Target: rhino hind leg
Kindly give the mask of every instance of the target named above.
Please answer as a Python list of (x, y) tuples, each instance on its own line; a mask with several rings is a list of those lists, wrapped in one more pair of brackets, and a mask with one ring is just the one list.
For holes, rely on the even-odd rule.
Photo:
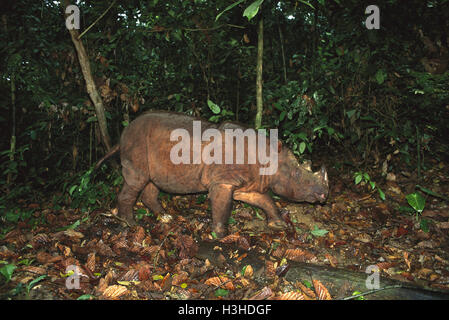
[(133, 216), (133, 207), (139, 194), (147, 183), (149, 178), (147, 178), (145, 174), (139, 170), (135, 169), (130, 161), (126, 160), (122, 162), (122, 174), (125, 181), (121, 191), (118, 196), (118, 212), (119, 216), (127, 221), (131, 225), (135, 225), (136, 223)]
[(268, 228), (275, 230), (281, 230), (287, 227), (286, 223), (281, 219), (278, 213), (278, 209), (272, 199), (269, 195), (256, 192), (244, 192), (234, 191), (234, 200), (242, 201), (244, 202), (262, 209), (266, 213), (268, 220)]
[(142, 194), (142, 201), (153, 213), (158, 214), (163, 214), (165, 211), (162, 207), (158, 200), (159, 190), (152, 182), (149, 182), (145, 187)]
[(219, 239), (226, 235), (226, 225), (230, 215), (232, 208), (233, 201), (232, 203), (233, 192), (234, 186), (226, 184), (218, 184), (211, 187), (209, 191), (209, 198), (211, 203), (212, 215), (212, 230)]

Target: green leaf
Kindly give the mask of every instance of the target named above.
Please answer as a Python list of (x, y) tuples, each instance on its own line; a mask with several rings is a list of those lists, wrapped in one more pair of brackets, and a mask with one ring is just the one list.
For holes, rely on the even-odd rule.
[(91, 122), (96, 122), (97, 121), (97, 117), (96, 116), (92, 116), (88, 118), (86, 122), (88, 123)]
[(384, 70), (380, 69), (379, 69), (376, 74), (375, 77), (378, 84), (382, 84), (385, 80), (387, 76), (386, 72)]
[(240, 0), (232, 4), (227, 7), (219, 14), (217, 16), (215, 21), (217, 21), (221, 16), (221, 15), (230, 10), (236, 6), (246, 0)]
[(80, 296), (76, 299), (79, 300), (90, 300), (94, 298), (96, 296), (94, 296), (90, 294), (85, 294)]
[(418, 213), (421, 213), (423, 211), (425, 204), (425, 199), (419, 192), (415, 192), (406, 196), (406, 198), (410, 206), (414, 208)]
[(0, 272), (5, 278), (7, 283), (8, 282), (12, 279), (11, 278), (13, 273), (16, 268), (17, 267), (13, 264), (8, 264), (0, 268)]
[(228, 224), (231, 225), (236, 223), (236, 220), (232, 217), (231, 216), (228, 220)]
[(42, 275), (37, 278), (31, 281), (27, 286), (27, 290), (30, 291), (36, 284), (48, 276), (46, 275)]
[(245, 265), (242, 269), (241, 271), (241, 275), (244, 276), (246, 269), (248, 266), (249, 265)]
[(312, 283), (307, 280), (304, 280), (302, 281), (304, 285), (308, 288), (312, 288), (313, 284), (312, 286)]
[(250, 5), (246, 8), (243, 14), (243, 16), (248, 18), (248, 20), (251, 20), (258, 12), (260, 7), (264, 0), (256, 0)]
[(321, 237), (327, 234), (328, 232), (328, 230), (322, 229), (320, 229), (316, 226), (315, 225), (313, 230), (311, 230), (311, 234), (316, 237)]
[(349, 119), (355, 114), (356, 110), (357, 109), (353, 109), (353, 110), (346, 111), (346, 115), (348, 118)]
[[(315, 7), (311, 4), (308, 2), (303, 0), (299, 0), (299, 2), (300, 2), (307, 5), (313, 9), (315, 9)], [(323, 5), (324, 5), (324, 1), (323, 0), (319, 0), (319, 2)]]
[(377, 188), (378, 192), (381, 199), (384, 201), (386, 200), (385, 195), (385, 194), (378, 186)]
[(287, 113), (285, 110), (283, 111), (282, 111), (280, 115), (279, 120), (281, 123), (283, 121)]
[(301, 154), (303, 154), (305, 150), (306, 146), (305, 142), (301, 142), (299, 146), (299, 150)]
[(421, 219), (420, 224), (420, 226), (421, 230), (425, 232), (426, 233), (430, 232), (429, 231), (429, 221), (426, 219)]
[(355, 176), (355, 183), (356, 185), (360, 183), (362, 179), (362, 175), (360, 173), (356, 173)]
[(229, 293), (229, 291), (225, 289), (220, 288), (215, 291), (215, 296), (218, 297), (223, 296), (227, 296)]
[(72, 196), (72, 195), (74, 191), (78, 186), (77, 185), (73, 185), (69, 190), (69, 194)]
[(210, 100), (207, 100), (208, 107), (209, 107), (211, 111), (215, 114), (219, 114), (221, 110), (219, 106), (214, 103)]

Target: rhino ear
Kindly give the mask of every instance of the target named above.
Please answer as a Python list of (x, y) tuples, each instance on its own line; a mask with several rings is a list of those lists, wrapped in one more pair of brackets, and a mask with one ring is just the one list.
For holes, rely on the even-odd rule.
[(310, 171), (312, 170), (311, 167), (311, 161), (309, 160), (304, 160), (303, 164), (304, 168)]

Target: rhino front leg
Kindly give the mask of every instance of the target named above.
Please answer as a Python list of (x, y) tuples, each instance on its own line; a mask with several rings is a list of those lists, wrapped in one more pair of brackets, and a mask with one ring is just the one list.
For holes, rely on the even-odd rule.
[(212, 213), (212, 230), (218, 238), (222, 238), (226, 233), (226, 225), (230, 215), (232, 207), (232, 203), (234, 186), (226, 184), (219, 184), (211, 187), (209, 191), (209, 198), (211, 203)]
[(149, 182), (145, 187), (142, 194), (142, 200), (145, 205), (146, 206), (156, 214), (163, 214), (165, 211), (160, 204), (158, 200), (159, 190), (152, 182)]
[(235, 191), (233, 197), (236, 200), (242, 201), (249, 204), (257, 207), (263, 210), (266, 214), (268, 218), (268, 224), (269, 228), (276, 230), (280, 230), (287, 227), (286, 223), (281, 219), (278, 213), (278, 209), (272, 199), (269, 195), (255, 192), (243, 192)]

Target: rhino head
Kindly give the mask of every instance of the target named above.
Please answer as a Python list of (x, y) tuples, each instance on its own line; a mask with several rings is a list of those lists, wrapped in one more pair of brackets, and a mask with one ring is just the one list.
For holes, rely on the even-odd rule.
[(286, 148), (282, 148), (279, 152), (278, 165), (278, 171), (274, 174), (270, 186), (273, 192), (288, 199), (296, 202), (300, 202), (304, 201), (312, 203), (317, 202), (324, 203), (328, 197), (329, 187), (328, 178), (326, 170), (323, 165), (318, 172), (313, 172), (311, 169), (311, 162), (307, 161), (301, 165), (299, 162), (290, 150)]

